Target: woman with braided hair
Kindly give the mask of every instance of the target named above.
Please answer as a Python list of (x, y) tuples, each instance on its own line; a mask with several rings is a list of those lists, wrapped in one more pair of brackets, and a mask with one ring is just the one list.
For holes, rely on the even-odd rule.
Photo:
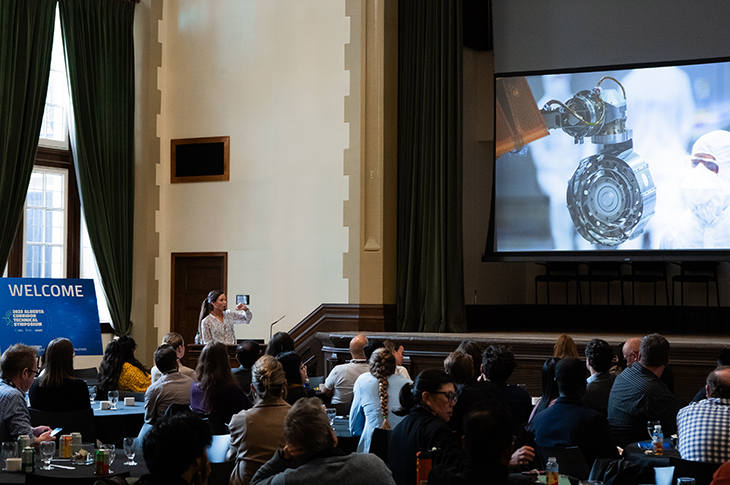
[(273, 456), (277, 449), (285, 447), (284, 430), (284, 421), (291, 406), (282, 399), (286, 395), (287, 385), (285, 374), (280, 362), (270, 355), (264, 355), (252, 366), (252, 380), (251, 389), (257, 396), (257, 401), (253, 408), (242, 411), (232, 417), (229, 425), (231, 454), (236, 457), (236, 464), (230, 479), (230, 484), (241, 485), (248, 485), (257, 470)]
[(368, 452), (374, 428), (392, 429), (403, 419), (392, 412), (400, 407), (398, 396), (402, 387), (412, 382), (404, 377), (396, 374), (396, 359), (392, 352), (383, 347), (373, 352), (368, 363), (370, 371), (359, 376), (353, 387), (353, 401), (351, 406), (349, 423), (351, 435), (361, 436), (357, 449), (358, 452)]

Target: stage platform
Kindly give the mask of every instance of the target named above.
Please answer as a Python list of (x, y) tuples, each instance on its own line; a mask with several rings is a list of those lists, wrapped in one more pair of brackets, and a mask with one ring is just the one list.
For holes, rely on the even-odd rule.
[[(474, 340), (483, 348), (491, 344), (510, 346), (515, 355), (518, 365), (509, 383), (524, 385), (531, 396), (539, 396), (541, 392), (541, 371), (544, 361), (553, 355), (553, 346), (557, 338), (562, 332), (500, 332), (458, 333), (430, 333), (362, 332), (371, 337), (383, 339), (389, 338), (401, 341), (404, 345), (406, 360), (404, 364), (413, 378), (423, 369), (431, 367), (442, 368), (444, 358), (464, 340)], [(704, 384), (707, 375), (715, 367), (717, 357), (722, 349), (730, 346), (730, 335), (710, 335), (694, 336), (663, 333), (670, 343), (670, 361), (675, 381), (675, 394), (681, 406), (686, 405)], [(321, 342), (325, 366), (325, 376), (336, 365), (350, 359), (348, 348), (350, 339), (359, 332), (319, 332), (315, 337)], [(600, 333), (570, 332), (582, 358), (586, 343), (593, 338), (601, 338), (615, 347), (631, 337), (642, 337), (646, 333)]]

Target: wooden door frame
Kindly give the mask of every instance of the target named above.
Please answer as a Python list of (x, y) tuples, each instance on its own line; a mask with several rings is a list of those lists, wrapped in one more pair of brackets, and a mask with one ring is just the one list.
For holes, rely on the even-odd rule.
[(170, 314), (170, 331), (173, 332), (177, 331), (175, 327), (175, 278), (176, 258), (182, 258), (209, 257), (223, 257), (223, 288), (220, 289), (227, 294), (227, 252), (173, 252), (171, 255), (171, 281), (170, 289), (171, 293)]

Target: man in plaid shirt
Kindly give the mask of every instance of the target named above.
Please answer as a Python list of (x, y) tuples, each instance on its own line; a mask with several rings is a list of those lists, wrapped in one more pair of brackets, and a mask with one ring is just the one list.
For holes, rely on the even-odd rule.
[(682, 458), (686, 460), (717, 463), (730, 461), (730, 366), (719, 367), (710, 374), (707, 379), (706, 389), (707, 399), (696, 403), (692, 403), (679, 411), (677, 416), (679, 449)]

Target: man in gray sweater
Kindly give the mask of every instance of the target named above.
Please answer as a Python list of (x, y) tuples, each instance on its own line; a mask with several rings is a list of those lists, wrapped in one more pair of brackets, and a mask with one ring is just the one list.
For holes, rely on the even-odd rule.
[(316, 398), (304, 398), (297, 401), (288, 412), (284, 425), (285, 447), (277, 451), (272, 458), (259, 469), (251, 481), (251, 485), (263, 484), (280, 485), (310, 484), (325, 485), (370, 485), (374, 484), (395, 485), (391, 472), (382, 460), (375, 455), (356, 453), (346, 455), (337, 448), (338, 441), (330, 425), (320, 400)]

